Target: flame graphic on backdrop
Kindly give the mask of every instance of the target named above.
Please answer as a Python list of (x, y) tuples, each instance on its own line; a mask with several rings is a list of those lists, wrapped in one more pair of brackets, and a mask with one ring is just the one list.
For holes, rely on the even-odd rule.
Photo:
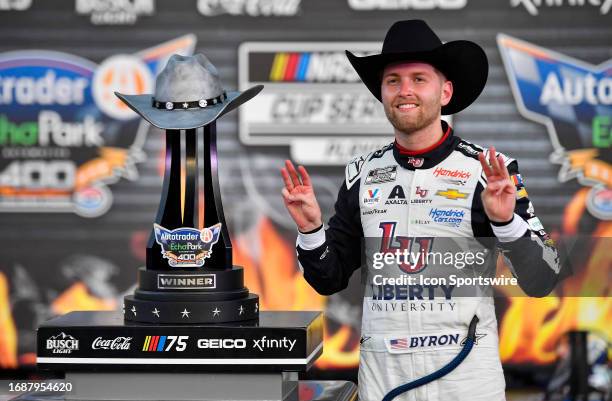
[[(500, 355), (503, 363), (525, 363), (546, 364), (553, 363), (558, 357), (557, 348), (560, 340), (568, 331), (577, 329), (595, 331), (606, 336), (608, 342), (612, 337), (612, 327), (609, 323), (612, 319), (612, 298), (610, 298), (610, 276), (612, 272), (612, 255), (607, 248), (612, 234), (612, 222), (599, 222), (597, 229), (591, 234), (594, 239), (594, 244), (589, 258), (584, 265), (578, 267), (580, 273), (564, 281), (560, 289), (562, 293), (581, 294), (588, 294), (593, 296), (571, 297), (558, 297), (553, 295), (538, 299), (521, 296), (514, 291), (501, 289), (508, 297), (510, 304), (502, 319), (500, 327)], [(585, 210), (586, 195), (589, 189), (586, 188), (577, 192), (573, 200), (568, 203), (565, 211), (563, 228), (566, 235), (576, 234), (579, 221)]]
[[(267, 218), (262, 218), (252, 230), (241, 235), (234, 241), (234, 264), (244, 267), (246, 284), (252, 292), (259, 294), (260, 298), (260, 309), (265, 310), (323, 310), (325, 306), (325, 298), (312, 289), (297, 269), (297, 261), (294, 245), (289, 243), (282, 238)], [(329, 327), (325, 327), (323, 354), (316, 363), (317, 368), (353, 368), (357, 366), (359, 358), (359, 351), (358, 342), (352, 347), (347, 347), (352, 330), (349, 326), (344, 326), (334, 333), (329, 333)]]
[(9, 289), (7, 280), (4, 274), (0, 272), (0, 368), (5, 369), (12, 369), (17, 368), (17, 332), (10, 308), (9, 295)]

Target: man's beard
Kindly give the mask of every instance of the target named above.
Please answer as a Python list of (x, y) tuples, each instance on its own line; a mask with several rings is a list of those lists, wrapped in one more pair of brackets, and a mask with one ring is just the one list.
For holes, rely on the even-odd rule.
[[(436, 111), (436, 105), (429, 105), (425, 108), (423, 104), (419, 104), (417, 111), (411, 118), (402, 118), (401, 112), (391, 105), (387, 106), (386, 104), (384, 107), (385, 113), (392, 126), (398, 131), (408, 134), (418, 131), (434, 123), (438, 118), (438, 114)], [(428, 113), (424, 112), (429, 109)], [(440, 110), (439, 105), (437, 110)]]

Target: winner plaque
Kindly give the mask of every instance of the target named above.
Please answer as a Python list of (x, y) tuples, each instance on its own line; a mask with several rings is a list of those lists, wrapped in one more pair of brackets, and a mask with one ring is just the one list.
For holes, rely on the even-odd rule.
[(126, 321), (153, 323), (222, 323), (257, 319), (259, 310), (258, 296), (250, 293), (244, 285), (243, 269), (232, 262), (232, 246), (224, 216), (218, 178), (218, 158), (216, 142), (216, 120), (254, 97), (264, 87), (259, 85), (242, 92), (226, 92), (221, 84), (217, 70), (204, 55), (198, 54), (192, 57), (173, 55), (156, 79), (155, 94), (135, 95), (115, 94), (129, 107), (154, 126), (165, 130), (166, 147), (164, 179), (160, 204), (147, 245), (145, 266), (138, 270), (138, 287), (133, 294), (124, 297), (124, 317)]

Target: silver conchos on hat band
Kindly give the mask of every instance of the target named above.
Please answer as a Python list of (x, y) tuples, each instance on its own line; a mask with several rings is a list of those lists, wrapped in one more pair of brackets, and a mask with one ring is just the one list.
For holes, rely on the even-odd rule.
[(157, 109), (174, 110), (200, 109), (216, 105), (228, 99), (226, 92), (223, 92), (222, 94), (216, 97), (208, 99), (202, 99), (194, 101), (165, 102), (152, 98), (152, 106)]

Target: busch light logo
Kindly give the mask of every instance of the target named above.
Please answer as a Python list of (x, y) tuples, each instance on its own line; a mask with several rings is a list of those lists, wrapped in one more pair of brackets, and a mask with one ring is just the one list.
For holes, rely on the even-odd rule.
[(162, 248), (162, 254), (164, 258), (168, 259), (168, 264), (172, 267), (201, 267), (205, 264), (205, 259), (210, 257), (212, 253), (212, 246), (218, 241), (221, 230), (221, 223), (217, 223), (216, 225), (200, 230), (188, 227), (181, 227), (174, 230), (169, 230), (157, 224), (154, 224), (154, 232), (156, 241)]
[(132, 25), (136, 23), (139, 16), (144, 15), (151, 16), (155, 10), (155, 5), (154, 0), (115, 0), (111, 1), (107, 0), (76, 0), (75, 8), (77, 13), (81, 15), (90, 15), (90, 20), (92, 24), (99, 25)]
[(592, 187), (586, 203), (588, 211), (599, 219), (606, 220), (612, 219), (610, 204), (602, 200), (609, 199), (612, 185), (612, 153), (609, 149), (612, 145), (612, 66), (610, 60), (598, 66), (592, 65), (500, 33), (497, 40), (518, 109), (524, 117), (546, 125), (554, 150), (550, 158), (553, 163), (560, 164), (559, 178), (562, 183), (576, 178), (581, 184)]
[(69, 354), (73, 352), (79, 350), (79, 340), (70, 335), (68, 335), (63, 332), (55, 336), (51, 337), (46, 340), (46, 349), (51, 351), (55, 354)]
[(122, 178), (133, 180), (139, 177), (135, 165), (144, 160), (143, 146), (149, 125), (140, 119), (114, 95), (114, 91), (133, 94), (153, 92), (154, 76), (173, 53), (190, 54), (195, 46), (195, 36), (188, 35), (132, 55), (114, 55), (98, 64), (74, 55), (52, 51), (34, 50), (0, 53), (0, 212), (72, 212), (84, 217), (99, 217), (109, 210), (113, 198), (109, 186)]

